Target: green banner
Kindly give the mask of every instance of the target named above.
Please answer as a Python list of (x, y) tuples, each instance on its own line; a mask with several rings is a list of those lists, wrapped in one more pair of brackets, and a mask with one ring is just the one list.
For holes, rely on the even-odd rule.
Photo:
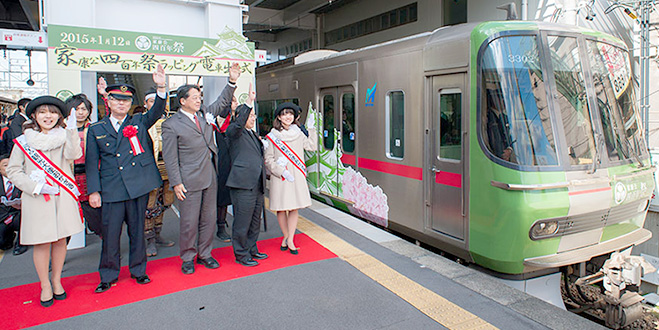
[(231, 62), (235, 61), (240, 62), (243, 73), (253, 74), (254, 64), (254, 44), (248, 41), (241, 35), (227, 27), (218, 35), (218, 39), (209, 39), (136, 32), (50, 25), (48, 30), (49, 62), (50, 69), (70, 70), (151, 72), (158, 64), (162, 64), (167, 72), (183, 74), (214, 75), (226, 75)]

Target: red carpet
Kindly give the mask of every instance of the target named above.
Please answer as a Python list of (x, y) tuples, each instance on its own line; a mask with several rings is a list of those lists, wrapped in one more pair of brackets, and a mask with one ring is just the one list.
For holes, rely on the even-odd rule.
[(333, 253), (323, 247), (304, 234), (297, 234), (296, 245), (302, 248), (297, 256), (279, 250), (281, 237), (258, 242), (259, 250), (270, 255), (268, 259), (259, 261), (261, 265), (254, 267), (246, 267), (236, 263), (231, 246), (213, 250), (212, 255), (219, 261), (221, 268), (213, 270), (207, 269), (202, 265), (196, 264), (195, 273), (191, 275), (184, 275), (180, 270), (181, 262), (179, 256), (149, 261), (147, 267), (147, 274), (153, 279), (150, 284), (140, 285), (130, 278), (127, 266), (122, 267), (118, 283), (108, 291), (100, 294), (93, 293), (100, 280), (97, 272), (63, 278), (62, 282), (67, 292), (68, 298), (63, 301), (55, 301), (54, 305), (48, 308), (41, 307), (39, 301), (40, 287), (39, 282), (0, 290), (0, 303), (4, 310), (11, 311), (0, 316), (0, 329), (4, 330), (25, 328), (115, 307), (181, 291), (292, 266), (337, 257)]

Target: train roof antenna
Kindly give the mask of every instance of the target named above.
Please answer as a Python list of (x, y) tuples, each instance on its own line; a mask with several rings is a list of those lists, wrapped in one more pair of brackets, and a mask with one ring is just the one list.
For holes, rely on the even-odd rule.
[(507, 12), (507, 16), (506, 20), (517, 20), (519, 19), (517, 14), (516, 5), (515, 3), (510, 3), (495, 7), (498, 9), (504, 10)]

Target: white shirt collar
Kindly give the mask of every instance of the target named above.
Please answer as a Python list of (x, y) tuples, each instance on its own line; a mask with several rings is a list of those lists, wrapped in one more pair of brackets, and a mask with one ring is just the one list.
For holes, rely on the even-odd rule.
[[(112, 116), (110, 116), (110, 120), (112, 124), (114, 129), (118, 132), (119, 128), (120, 128), (121, 124), (119, 124), (119, 120)], [(123, 122), (126, 120), (127, 116), (121, 121), (123, 125)]]
[(186, 116), (191, 120), (194, 122), (195, 122), (195, 114), (191, 114), (181, 109), (179, 111)]

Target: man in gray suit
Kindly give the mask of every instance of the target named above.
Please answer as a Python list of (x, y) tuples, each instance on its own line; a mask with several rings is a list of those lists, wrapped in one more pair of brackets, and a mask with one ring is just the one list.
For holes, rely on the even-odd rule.
[(229, 83), (215, 102), (207, 108), (201, 108), (201, 91), (197, 85), (183, 85), (176, 92), (181, 107), (178, 112), (166, 120), (162, 125), (163, 157), (168, 174), (170, 184), (179, 200), (180, 220), (180, 256), (183, 262), (181, 270), (185, 274), (194, 274), (194, 258), (197, 257), (197, 262), (211, 269), (219, 268), (219, 264), (211, 255), (213, 237), (215, 232), (216, 214), (217, 173), (216, 168), (217, 148), (213, 139), (213, 127), (206, 117), (206, 113), (215, 118), (226, 105), (231, 103), (236, 81), (240, 74), (240, 68), (235, 63), (230, 70)]

